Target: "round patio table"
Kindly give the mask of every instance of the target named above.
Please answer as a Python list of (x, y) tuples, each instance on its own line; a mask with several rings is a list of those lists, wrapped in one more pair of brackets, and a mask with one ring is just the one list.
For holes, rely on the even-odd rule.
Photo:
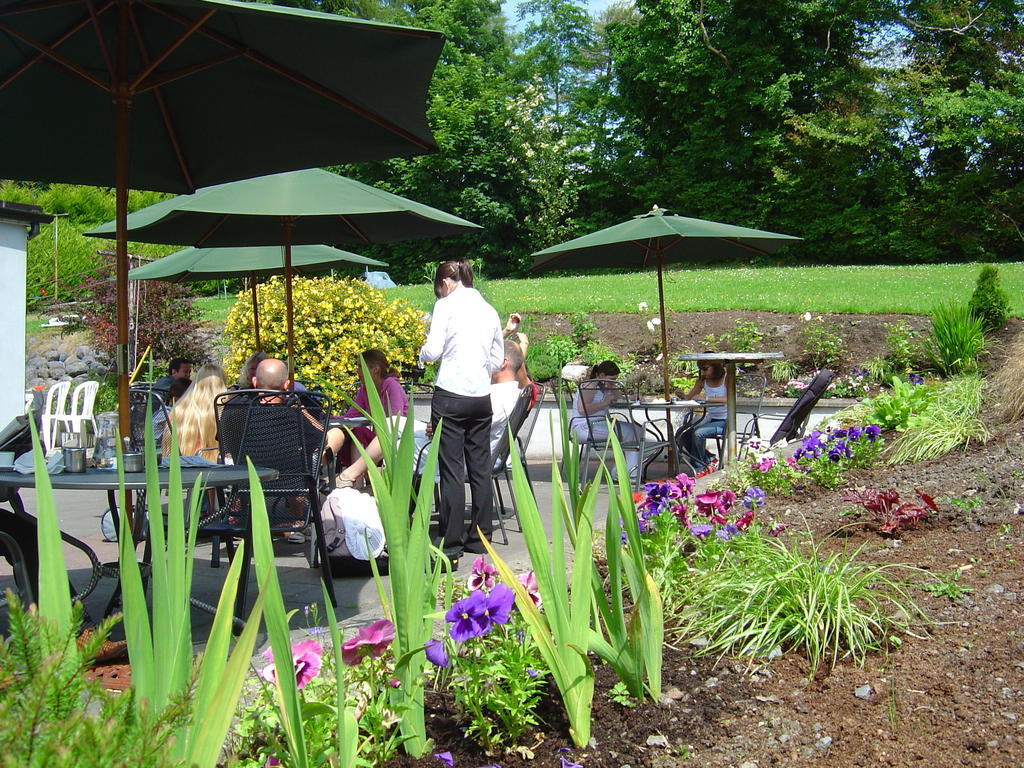
[[(202, 476), (202, 486), (206, 489), (249, 484), (248, 468), (240, 466), (210, 464), (212, 465), (181, 467), (181, 482), (183, 489), (190, 490), (197, 477)], [(74, 490), (117, 491), (119, 487), (118, 471), (91, 468), (81, 473), (71, 473), (63, 472), (48, 476), (53, 490)], [(35, 474), (5, 470), (0, 472), (0, 489), (7, 489), (7, 499), (15, 513), (35, 523), (35, 518), (27, 512), (20, 497), (20, 489), (35, 488)], [(91, 562), (93, 573), (88, 588), (74, 597), (81, 600), (94, 589), (103, 573), (113, 576), (113, 567), (101, 564), (95, 553), (89, 545), (61, 531), (63, 540), (84, 552)], [(124, 474), (124, 487), (126, 491), (141, 491), (147, 488), (145, 471)], [(261, 482), (276, 479), (279, 475), (278, 470), (264, 467), (255, 467), (256, 473)], [(158, 470), (158, 480), (161, 490), (166, 490), (170, 480), (169, 468), (163, 467)], [(193, 599), (193, 605), (208, 611), (211, 607)]]
[(694, 353), (680, 355), (678, 359), (682, 361), (699, 361), (720, 362), (726, 367), (726, 393), (727, 417), (725, 422), (724, 439), (724, 456), (722, 460), (723, 467), (732, 463), (737, 456), (737, 451), (735, 427), (736, 411), (736, 363), (751, 363), (784, 358), (782, 352), (766, 352), (736, 353), (722, 352), (720, 353)]

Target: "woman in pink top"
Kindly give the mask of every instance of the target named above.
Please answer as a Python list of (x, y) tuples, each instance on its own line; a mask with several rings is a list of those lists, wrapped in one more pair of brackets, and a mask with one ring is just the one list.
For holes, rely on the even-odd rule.
[[(360, 356), (368, 369), (371, 381), (380, 398), (385, 414), (389, 416), (406, 416), (408, 411), (408, 400), (404, 389), (391, 368), (384, 352), (378, 349), (372, 349), (363, 352)], [(354, 418), (370, 412), (367, 383), (363, 378), (361, 366), (360, 377), (361, 385), (353, 400), (354, 404), (344, 413), (344, 418)], [(371, 443), (376, 435), (371, 427), (355, 427), (352, 431), (357, 440), (365, 447)], [(336, 456), (343, 447), (345, 436), (342, 430), (331, 430), (332, 433), (338, 431), (340, 435), (328, 435), (328, 441)], [(350, 447), (343, 462), (348, 465), (359, 454), (353, 454)]]

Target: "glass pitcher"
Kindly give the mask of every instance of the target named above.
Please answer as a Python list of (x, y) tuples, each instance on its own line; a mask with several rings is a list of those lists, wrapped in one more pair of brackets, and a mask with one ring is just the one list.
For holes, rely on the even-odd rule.
[(112, 469), (116, 467), (118, 419), (118, 412), (105, 412), (97, 415), (97, 428), (93, 454), (93, 460), (95, 467), (103, 469)]

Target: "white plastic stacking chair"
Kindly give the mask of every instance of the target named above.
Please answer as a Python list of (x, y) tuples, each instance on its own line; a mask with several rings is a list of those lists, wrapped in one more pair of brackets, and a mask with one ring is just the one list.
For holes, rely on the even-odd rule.
[(46, 451), (49, 452), (55, 445), (58, 427), (61, 420), (65, 415), (65, 409), (71, 381), (63, 381), (52, 385), (47, 393), (44, 411), (41, 417), (41, 435)]
[(99, 385), (98, 381), (85, 381), (75, 387), (71, 394), (70, 412), (57, 417), (58, 421), (65, 425), (69, 433), (82, 434), (83, 425), (87, 421), (92, 424), (92, 435), (96, 434), (96, 424), (94, 416), (94, 405)]

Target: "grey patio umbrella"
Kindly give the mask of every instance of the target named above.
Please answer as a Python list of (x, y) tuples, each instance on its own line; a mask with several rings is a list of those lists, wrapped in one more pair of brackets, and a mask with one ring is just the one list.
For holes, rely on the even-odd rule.
[(627, 221), (536, 252), (532, 269), (538, 271), (559, 269), (611, 267), (635, 267), (640, 269), (657, 268), (664, 394), (666, 401), (670, 395), (667, 334), (663, 284), (663, 265), (667, 263), (713, 261), (740, 258), (753, 254), (770, 255), (783, 246), (802, 239), (798, 237), (675, 215), (655, 205), (650, 212), (635, 217)]
[[(169, 282), (181, 282), (223, 279), (245, 276), (249, 278), (252, 298), (254, 333), (257, 352), (261, 349), (256, 279), (284, 273), (285, 260), (284, 249), (279, 246), (216, 248), (187, 248), (129, 271), (129, 280), (159, 280)], [(386, 267), (384, 262), (324, 245), (307, 245), (294, 248), (292, 254), (292, 271), (299, 274), (314, 274), (355, 265)]]
[[(199, 247), (265, 245), (284, 245), (288, 356), (293, 363), (291, 295), (291, 245), (325, 242), (334, 245), (380, 243), (460, 234), (480, 229), (478, 225), (448, 213), (321, 169), (308, 169), (249, 179), (200, 189), (194, 193), (169, 199), (132, 213), (124, 224), (127, 237), (136, 242), (187, 244)], [(84, 233), (88, 236), (107, 237), (116, 230), (112, 221)]]
[(127, 242), (124, 236), (128, 187), (178, 192), (258, 174), (326, 164), (362, 161), (415, 154), (436, 149), (425, 120), (427, 88), (444, 40), (439, 33), (262, 4), (213, 0), (0, 0), (0, 144), (4, 149), (2, 171), (5, 178), (112, 186), (116, 188), (119, 400), (122, 433), (128, 434)]

